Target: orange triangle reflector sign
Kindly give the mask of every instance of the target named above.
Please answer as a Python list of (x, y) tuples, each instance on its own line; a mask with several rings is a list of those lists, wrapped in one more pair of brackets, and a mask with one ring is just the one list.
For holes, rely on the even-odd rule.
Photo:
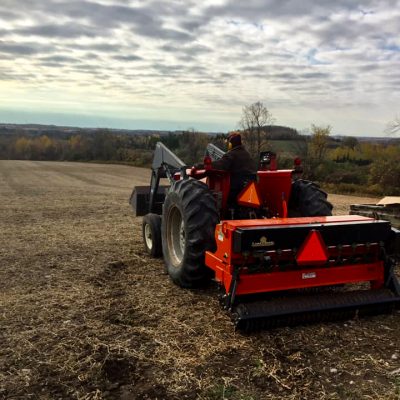
[(251, 181), (242, 191), (238, 196), (237, 200), (238, 204), (242, 206), (255, 207), (257, 208), (261, 206), (261, 201), (255, 181)]
[(301, 266), (309, 265), (314, 266), (322, 265), (326, 263), (329, 257), (326, 246), (324, 242), (320, 232), (316, 230), (312, 230), (308, 235), (299, 250), (296, 257), (297, 264)]

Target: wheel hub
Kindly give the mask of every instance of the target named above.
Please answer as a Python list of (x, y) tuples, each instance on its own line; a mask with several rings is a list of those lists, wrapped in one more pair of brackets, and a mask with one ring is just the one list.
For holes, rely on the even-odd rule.
[(170, 251), (171, 256), (173, 265), (177, 267), (183, 260), (185, 249), (186, 240), (185, 223), (183, 218), (181, 212), (178, 207), (173, 207), (170, 211), (168, 216), (167, 227), (167, 240)]
[(181, 223), (180, 232), (180, 245), (182, 253), (184, 252), (185, 244), (185, 233), (184, 226), (184, 222), (182, 219)]
[(153, 241), (151, 229), (149, 224), (146, 224), (144, 228), (144, 232), (145, 240), (147, 248), (151, 250), (153, 246)]

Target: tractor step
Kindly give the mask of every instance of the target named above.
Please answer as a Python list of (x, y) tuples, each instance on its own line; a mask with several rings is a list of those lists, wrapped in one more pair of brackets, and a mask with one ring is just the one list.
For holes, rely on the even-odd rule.
[(348, 319), (358, 316), (363, 316), (390, 313), (396, 306), (400, 305), (400, 297), (387, 288), (377, 290), (361, 290), (340, 292), (336, 291), (328, 293), (312, 294), (282, 298), (282, 297), (269, 300), (251, 302), (238, 304), (233, 310), (232, 316), (237, 329), (247, 332), (263, 329), (270, 329), (282, 326), (292, 326), (302, 324)]

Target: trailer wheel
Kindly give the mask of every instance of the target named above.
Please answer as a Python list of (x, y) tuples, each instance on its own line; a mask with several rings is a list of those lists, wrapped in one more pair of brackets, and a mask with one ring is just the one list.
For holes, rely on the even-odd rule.
[(142, 233), (144, 245), (146, 252), (151, 256), (155, 258), (162, 256), (161, 233), (161, 216), (153, 213), (149, 213), (144, 216), (142, 222)]
[(319, 186), (312, 182), (299, 179), (292, 183), (291, 195), (289, 202), (289, 217), (295, 217), (300, 216), (304, 217), (311, 216), (331, 216), (333, 206), (327, 199), (327, 193), (320, 189)]
[(215, 251), (216, 245), (214, 236), (215, 232), (215, 227), (219, 220), (215, 199), (205, 183), (192, 179), (185, 179), (174, 182), (166, 196), (163, 207), (163, 214), (161, 230), (163, 253), (167, 271), (174, 283), (182, 287), (190, 288), (200, 286), (212, 277), (211, 270), (204, 265), (205, 251)]

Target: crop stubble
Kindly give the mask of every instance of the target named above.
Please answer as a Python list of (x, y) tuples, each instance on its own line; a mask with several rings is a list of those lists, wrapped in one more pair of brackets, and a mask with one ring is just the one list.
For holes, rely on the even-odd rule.
[[(400, 375), (399, 314), (352, 321), (281, 329), (244, 336), (234, 331), (228, 316), (219, 307), (216, 286), (197, 291), (183, 290), (173, 285), (165, 274), (162, 261), (149, 259), (143, 251), (139, 218), (133, 218), (127, 201), (133, 185), (149, 184), (149, 172), (143, 169), (124, 166), (72, 163), (15, 161), (0, 161), (0, 397), (13, 399), (38, 398), (48, 399), (59, 398), (97, 399), (106, 398), (139, 399), (210, 399), (381, 398), (395, 399), (400, 397)], [(348, 204), (372, 200), (333, 195), (329, 198), (336, 206), (337, 213), (347, 213)]]

